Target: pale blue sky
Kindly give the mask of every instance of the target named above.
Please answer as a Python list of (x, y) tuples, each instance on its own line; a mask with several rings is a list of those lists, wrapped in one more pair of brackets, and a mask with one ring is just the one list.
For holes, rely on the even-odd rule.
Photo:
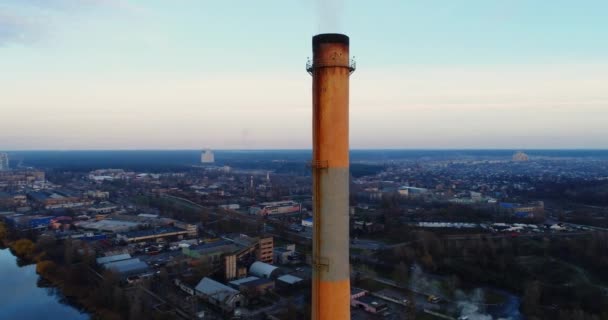
[(357, 57), (359, 68), (351, 78), (351, 147), (365, 148), (608, 148), (608, 1), (480, 1), (474, 0), (374, 1), (272, 0), (250, 1), (161, 0), (0, 0), (0, 149), (193, 148), (310, 148), (310, 76), (303, 70), (313, 33), (342, 31), (351, 37), (351, 54)]

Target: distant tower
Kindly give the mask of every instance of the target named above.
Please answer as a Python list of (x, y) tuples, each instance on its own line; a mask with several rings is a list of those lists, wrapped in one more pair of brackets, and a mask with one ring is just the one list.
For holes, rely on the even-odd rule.
[(255, 196), (254, 181), (254, 177), (252, 176), (250, 176), (250, 186), (249, 188), (251, 197), (254, 197)]
[(214, 163), (214, 154), (212, 150), (208, 149), (207, 149), (201, 153), (201, 163)]
[(516, 162), (522, 162), (529, 161), (529, 158), (527, 154), (521, 151), (518, 151), (513, 155), (512, 160)]
[(266, 181), (269, 185), (271, 181), (270, 180), (270, 171), (268, 171), (266, 177)]
[(9, 161), (8, 154), (6, 153), (0, 153), (0, 171), (7, 170), (9, 170)]

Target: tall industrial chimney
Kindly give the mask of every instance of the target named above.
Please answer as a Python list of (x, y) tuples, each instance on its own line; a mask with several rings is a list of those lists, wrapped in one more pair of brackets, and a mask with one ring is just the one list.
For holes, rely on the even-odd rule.
[(307, 70), (313, 77), (313, 158), (312, 162), (314, 214), (313, 221), (313, 273), (312, 320), (350, 320), (350, 279), (349, 256), (349, 218), (348, 214), (349, 196), (349, 76), (355, 68), (349, 57), (349, 38), (342, 34), (319, 34), (312, 38), (313, 60), (307, 64)]

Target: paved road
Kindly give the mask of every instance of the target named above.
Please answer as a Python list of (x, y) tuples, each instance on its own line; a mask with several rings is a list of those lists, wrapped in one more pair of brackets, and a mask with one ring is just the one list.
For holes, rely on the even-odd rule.
[(360, 239), (355, 239), (351, 240), (350, 248), (360, 249), (367, 250), (377, 250), (386, 246), (384, 242), (372, 240)]

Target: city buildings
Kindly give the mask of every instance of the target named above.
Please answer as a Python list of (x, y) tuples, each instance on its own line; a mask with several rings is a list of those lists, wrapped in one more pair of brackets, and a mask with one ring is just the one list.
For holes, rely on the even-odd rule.
[(294, 201), (277, 201), (273, 202), (267, 202), (261, 203), (256, 206), (252, 206), (249, 211), (250, 214), (255, 214), (265, 216), (269, 215), (282, 214), (296, 213), (300, 212), (301, 208), (301, 204)]
[(92, 171), (88, 174), (88, 178), (93, 181), (98, 182), (118, 180), (123, 180), (130, 179), (135, 177), (135, 173), (126, 171), (122, 169), (100, 169)]
[(0, 188), (4, 187), (9, 188), (19, 188), (28, 187), (32, 188), (37, 189), (44, 187), (45, 179), (45, 175), (44, 171), (27, 169), (19, 169), (17, 170), (8, 170), (0, 171)]
[(512, 160), (515, 162), (522, 162), (529, 161), (529, 156), (525, 153), (521, 151), (518, 151), (513, 155)]
[(0, 153), (0, 171), (4, 171), (9, 170), (9, 158), (7, 153)]
[[(313, 228), (310, 173), (284, 172), (275, 168), (219, 170), (219, 167), (194, 165), (183, 170), (161, 172), (114, 169), (93, 170), (89, 172), (67, 171), (50, 173), (51, 181), (44, 181), (44, 172), (31, 169), (0, 172), (6, 185), (0, 185), (0, 216), (8, 227), (24, 234), (48, 235), (60, 240), (71, 239), (73, 244), (97, 255), (95, 270), (102, 273), (104, 268), (117, 272), (122, 280), (120, 286), (135, 287), (134, 281), (150, 276), (154, 285), (149, 289), (164, 300), (177, 291), (184, 304), (220, 318), (230, 318), (237, 309), (251, 315), (264, 311), (269, 315), (284, 315), (285, 300), (294, 300), (300, 316), (310, 293), (313, 265), (310, 249)], [(353, 297), (353, 318), (363, 319), (375, 312), (390, 320), (386, 313), (398, 314), (406, 305), (407, 295), (377, 289), (366, 280), (357, 283), (356, 278), (364, 263), (381, 278), (393, 280), (393, 272), (378, 271), (374, 266), (396, 258), (391, 254), (377, 254), (401, 242), (416, 248), (419, 242), (405, 234), (435, 238), (447, 246), (486, 237), (506, 244), (511, 238), (526, 239), (565, 237), (583, 237), (588, 228), (554, 221), (564, 217), (590, 213), (588, 219), (594, 223), (604, 221), (605, 209), (592, 207), (555, 209), (560, 204), (548, 197), (544, 203), (542, 193), (552, 183), (568, 183), (568, 195), (587, 196), (599, 191), (590, 187), (605, 180), (608, 161), (554, 161), (541, 159), (513, 163), (510, 152), (499, 161), (456, 160), (452, 161), (399, 162), (383, 164), (378, 171), (351, 177), (349, 224), (352, 283), (366, 290), (362, 296)], [(178, 290), (166, 290), (159, 279), (179, 286)], [(226, 287), (235, 290), (222, 297), (216, 289)], [(281, 295), (280, 301), (269, 301), (267, 297)], [(274, 171), (270, 185), (267, 173), (270, 169)], [(264, 299), (264, 307), (255, 304), (256, 299)], [(571, 181), (583, 181), (589, 185), (579, 186)], [(208, 279), (196, 289), (204, 277)]]

